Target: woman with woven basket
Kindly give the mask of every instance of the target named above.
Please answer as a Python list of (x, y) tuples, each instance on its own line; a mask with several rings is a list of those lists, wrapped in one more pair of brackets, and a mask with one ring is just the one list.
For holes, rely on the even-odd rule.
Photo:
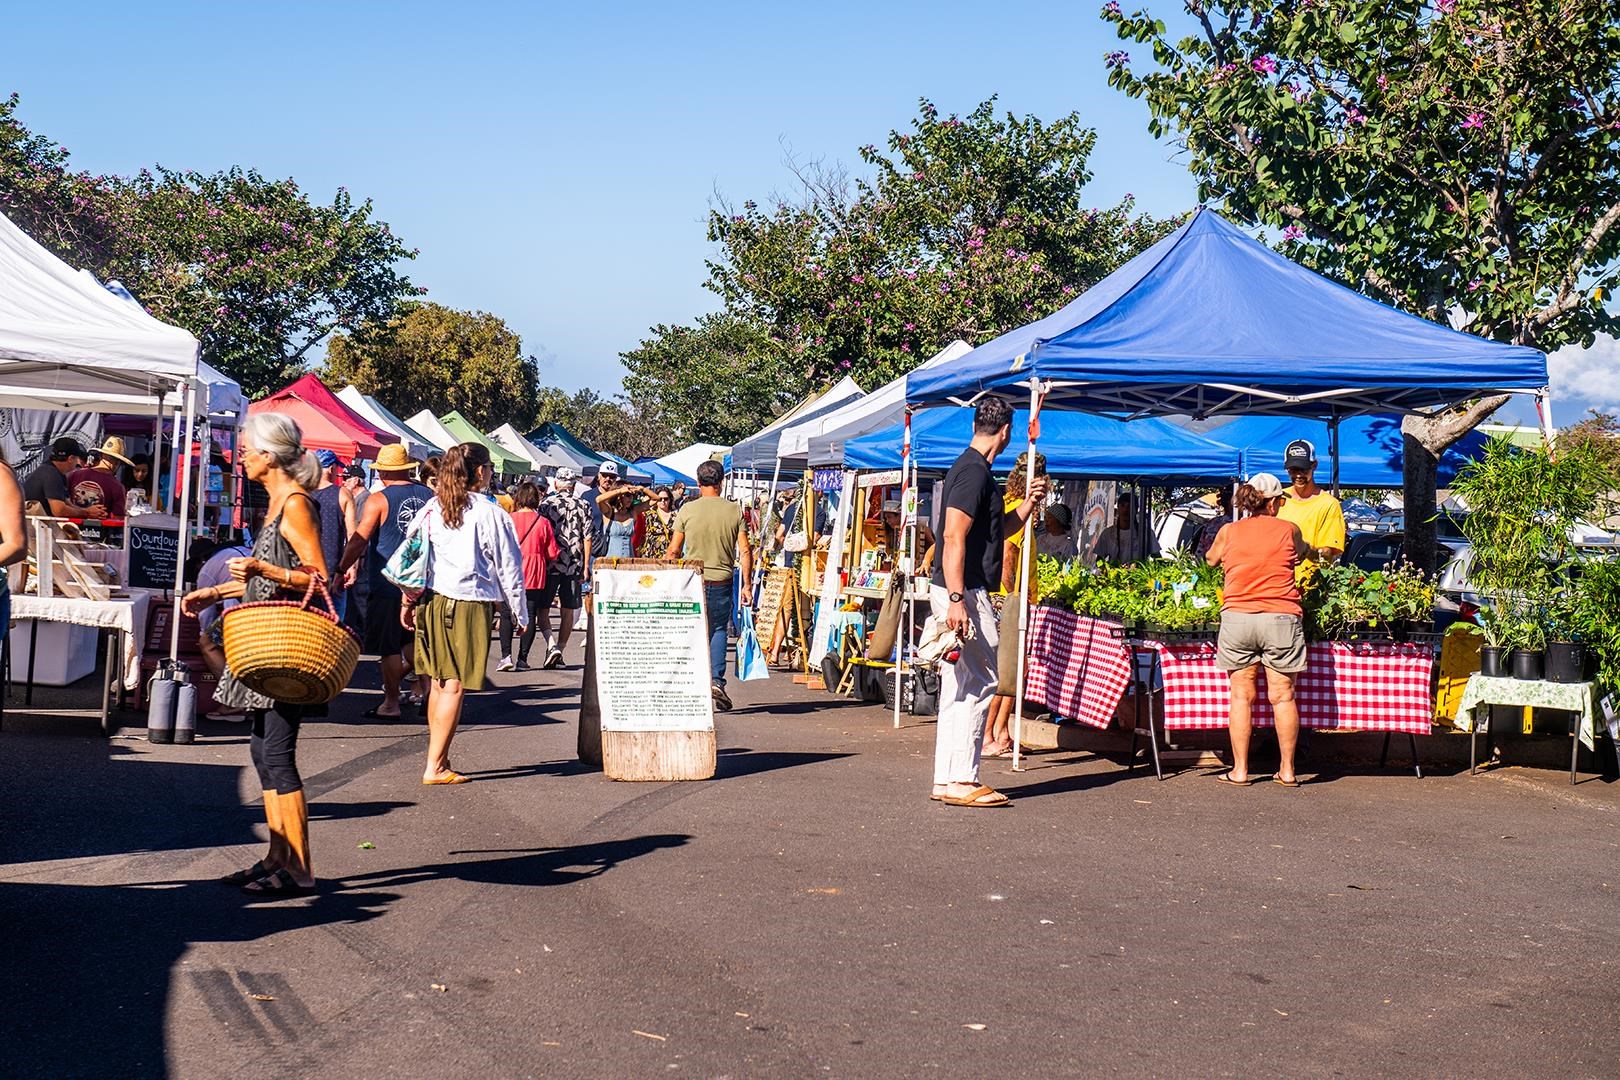
[(407, 597), (401, 613), (402, 624), (415, 632), (416, 671), (430, 679), (427, 713), (429, 740), (423, 785), (461, 784), (469, 779), (450, 768), (449, 749), (459, 722), (466, 689), (480, 690), (484, 683), (495, 609), (504, 601), (519, 634), (526, 630), (528, 614), (520, 548), (512, 519), (484, 490), (494, 475), (488, 448), (479, 442), (451, 446), (442, 459), (435, 481), (435, 495), (412, 520), (404, 545), (410, 548), (415, 534), (424, 533), (427, 556), (425, 591), (415, 598)]
[[(311, 570), (324, 579), (327, 569), (320, 536), (319, 512), (311, 493), (321, 474), (315, 455), (303, 449), (301, 431), (295, 422), (277, 413), (251, 415), (244, 426), (238, 453), (246, 478), (264, 485), (269, 501), (265, 526), (258, 532), (251, 556), (229, 560), (230, 582), (190, 592), (183, 600), (185, 611), (192, 615), (226, 599), (240, 598), (249, 603), (273, 600), (280, 594), (304, 594), (312, 585)], [(308, 810), (296, 760), (296, 744), (301, 721), (312, 709), (279, 701), (246, 686), (227, 667), (214, 693), (219, 704), (246, 711), (252, 723), (251, 756), (260, 780), (270, 841), (268, 853), (255, 865), (220, 879), (254, 894), (289, 896), (310, 893), (315, 885), (308, 836)]]

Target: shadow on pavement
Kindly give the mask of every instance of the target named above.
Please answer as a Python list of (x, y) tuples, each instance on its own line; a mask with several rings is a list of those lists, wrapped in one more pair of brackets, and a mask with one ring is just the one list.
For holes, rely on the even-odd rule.
[(560, 847), (509, 849), (476, 849), (450, 852), (455, 855), (511, 854), (508, 858), (442, 863), (361, 874), (339, 879), (340, 885), (389, 888), (447, 879), (476, 883), (541, 887), (567, 884), (601, 875), (621, 863), (663, 849), (685, 846), (693, 838), (687, 834), (651, 834), (624, 839)]
[[(380, 916), (397, 894), (349, 892), (322, 895), (302, 903), (249, 904), (242, 894), (217, 882), (190, 882), (176, 884), (96, 886), (0, 882), (0, 915), (7, 927), (6, 992), (0, 999), (0, 1041), (5, 1047), (7, 1076), (160, 1078), (170, 1075), (164, 1036), (170, 1005), (170, 983), (184, 954), (197, 942), (250, 942), (286, 931), (313, 926), (362, 922)], [(296, 1000), (277, 994), (274, 1002), (255, 1003), (249, 989), (236, 987), (229, 972), (192, 972), (207, 1005), (232, 1032), (232, 1046), (248, 1075), (269, 1075), (275, 1070), (252, 1067), (253, 1039), (265, 1055), (273, 1054), (274, 1030), (286, 1023), (285, 1011), (302, 1008)], [(204, 975), (223, 983), (210, 994)], [(236, 979), (249, 981), (253, 973), (237, 972)]]
[(856, 756), (847, 752), (807, 752), (767, 751), (757, 752), (747, 748), (724, 748), (718, 752), (716, 779), (734, 778)]

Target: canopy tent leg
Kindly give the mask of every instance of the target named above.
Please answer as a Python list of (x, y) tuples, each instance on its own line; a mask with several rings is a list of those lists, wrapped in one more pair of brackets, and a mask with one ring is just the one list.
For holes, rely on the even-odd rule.
[(190, 506), (190, 469), (185, 467), (181, 456), (189, 456), (191, 442), (190, 433), (194, 424), (196, 401), (195, 385), (183, 386), (186, 396), (184, 428), (176, 431), (174, 458), (181, 463), (179, 500), (180, 514), (178, 534), (175, 585), (170, 633), (169, 659), (177, 660), (184, 591), (185, 567), (188, 544), (188, 522)]
[(1536, 408), (1543, 438), (1546, 445), (1550, 448), (1554, 445), (1556, 433), (1552, 420), (1550, 387), (1538, 391), (1535, 395)]
[[(1025, 532), (1020, 548), (1020, 571), (1014, 586), (1021, 591), (1017, 632), (1018, 638), (1013, 729), (1013, 768), (1015, 772), (1022, 770), (1022, 745), (1021, 740), (1027, 661), (1027, 642), (1030, 606), (1027, 601), (1029, 576), (1032, 570), (1035, 519), (1033, 506), (1024, 526)], [(1025, 501), (1029, 501), (1033, 483), (1039, 434), (1039, 413), (1044, 394), (1040, 379), (1032, 378), (1030, 382), (1030, 396), (1025, 484)]]
[[(754, 563), (755, 569), (755, 582), (763, 582), (766, 571), (764, 553), (769, 549), (774, 537), (774, 526), (776, 518), (777, 485), (780, 478), (782, 457), (778, 456), (775, 463), (772, 481), (766, 499), (765, 511), (762, 515), (760, 543), (760, 551)], [(750, 582), (750, 588), (754, 589), (754, 582)]]
[(1335, 499), (1340, 498), (1340, 418), (1335, 410), (1331, 415), (1328, 422), (1331, 463), (1331, 493)]
[(161, 510), (159, 495), (161, 487), (161, 453), (163, 426), (163, 391), (159, 390), (157, 397), (157, 407), (155, 411), (153, 442), (148, 478), (151, 487), (150, 504), (154, 511)]

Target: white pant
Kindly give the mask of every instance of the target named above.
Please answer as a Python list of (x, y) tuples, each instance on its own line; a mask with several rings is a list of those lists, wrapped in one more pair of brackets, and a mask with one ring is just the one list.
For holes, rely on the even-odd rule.
[[(997, 686), (998, 627), (988, 594), (983, 588), (966, 591), (964, 604), (974, 632), (971, 640), (963, 641), (959, 658), (953, 663), (942, 662), (936, 740), (935, 785), (962, 783), (978, 785), (981, 747), (987, 721), (990, 701)], [(948, 590), (934, 583), (930, 588), (930, 605), (933, 618), (943, 623), (950, 607)]]

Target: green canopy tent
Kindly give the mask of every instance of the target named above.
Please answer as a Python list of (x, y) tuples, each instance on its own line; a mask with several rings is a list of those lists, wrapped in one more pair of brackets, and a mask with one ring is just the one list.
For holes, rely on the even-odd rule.
[(460, 441), (480, 443), (488, 449), (497, 472), (510, 476), (518, 476), (533, 472), (535, 468), (531, 461), (504, 448), (487, 436), (457, 411), (452, 411), (438, 418), (441, 425)]

